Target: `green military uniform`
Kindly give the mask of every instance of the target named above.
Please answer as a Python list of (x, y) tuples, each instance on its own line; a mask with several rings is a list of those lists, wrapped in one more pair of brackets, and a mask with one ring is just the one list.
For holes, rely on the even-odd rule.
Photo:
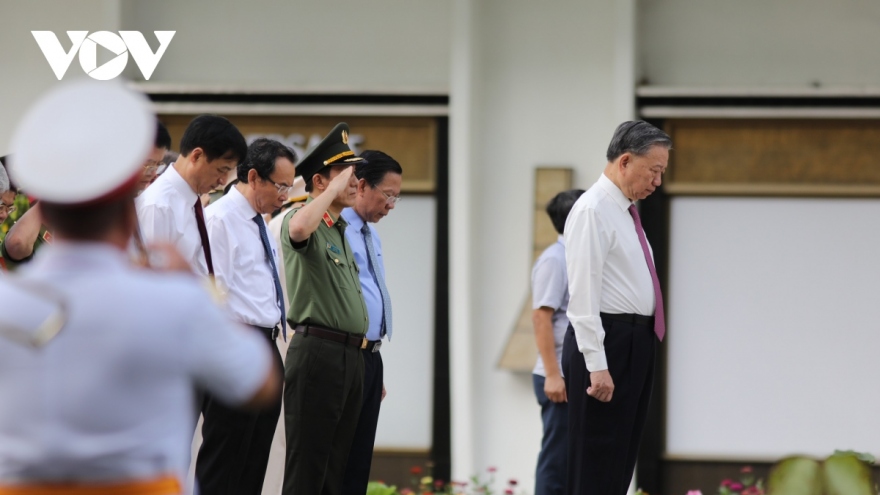
[(4, 269), (13, 271), (22, 265), (32, 260), (33, 257), (37, 250), (45, 244), (51, 244), (53, 239), (52, 234), (45, 225), (41, 225), (41, 229), (35, 242), (34, 242), (32, 254), (24, 259), (18, 260), (13, 260), (10, 256), (6, 248), (5, 241), (0, 246), (0, 263)]
[[(333, 218), (327, 211), (316, 231), (304, 242), (294, 245), (289, 235), (289, 221), (303, 205), (299, 205), (285, 215), (281, 231), (281, 248), (289, 300), (287, 319), (291, 328), (297, 329), (288, 349), (285, 365), (285, 385), (284, 396), (287, 452), (283, 495), (341, 495), (345, 466), (358, 421), (363, 389), (364, 363), (359, 347), (313, 334), (299, 326), (314, 325), (348, 341), (362, 341), (368, 327), (368, 316), (358, 276), (358, 266), (344, 234), (347, 224), (341, 217)], [(323, 167), (361, 161), (347, 146), (347, 125), (340, 123), (297, 167), (297, 174), (310, 178)]]

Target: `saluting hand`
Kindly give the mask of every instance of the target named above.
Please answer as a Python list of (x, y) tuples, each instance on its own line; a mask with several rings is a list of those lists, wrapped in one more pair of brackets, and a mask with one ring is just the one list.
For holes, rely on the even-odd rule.
[(348, 166), (332, 179), (328, 187), (328, 191), (330, 191), (331, 195), (335, 195), (343, 191), (350, 186), (349, 183), (354, 170), (354, 166)]
[(612, 398), (614, 388), (614, 384), (608, 369), (590, 373), (591, 386), (587, 388), (586, 392), (589, 396), (593, 397), (602, 402), (609, 402)]

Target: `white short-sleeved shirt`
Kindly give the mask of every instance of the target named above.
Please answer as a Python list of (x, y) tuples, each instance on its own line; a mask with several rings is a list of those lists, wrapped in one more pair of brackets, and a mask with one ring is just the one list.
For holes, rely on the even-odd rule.
[[(563, 341), (569, 322), (566, 313), (569, 301), (568, 280), (566, 271), (565, 250), (563, 237), (559, 236), (557, 242), (547, 248), (539, 257), (532, 268), (532, 309), (538, 309), (544, 307), (554, 309), (552, 319), (556, 358), (561, 373), (562, 368), (561, 361)], [(533, 373), (545, 377), (545, 369), (542, 357), (539, 353)]]
[(194, 207), (198, 196), (172, 165), (136, 198), (136, 206), (140, 229), (145, 243), (165, 242), (173, 244), (196, 273), (204, 276), (208, 275), (207, 265), (196, 220)]
[[(44, 481), (112, 481), (150, 479), (169, 474), (185, 481), (195, 420), (193, 391), (196, 384), (231, 404), (244, 402), (260, 388), (272, 364), (263, 337), (234, 323), (216, 306), (195, 276), (163, 273), (131, 267), (125, 253), (106, 244), (68, 243), (58, 242), (41, 250), (33, 263), (19, 272), (22, 278), (54, 288), (68, 304), (68, 317), (62, 331), (42, 348), (33, 349), (0, 337), (0, 479), (5, 483)], [(28, 307), (9, 307), (0, 299), (0, 309), (5, 315), (28, 311)]]

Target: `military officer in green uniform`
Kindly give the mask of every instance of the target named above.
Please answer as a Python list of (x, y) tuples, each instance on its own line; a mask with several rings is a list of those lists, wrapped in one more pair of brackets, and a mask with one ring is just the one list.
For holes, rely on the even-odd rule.
[(362, 397), (364, 365), (360, 348), (365, 345), (368, 318), (358, 275), (358, 268), (344, 233), (347, 224), (340, 215), (343, 209), (354, 204), (357, 192), (357, 181), (352, 165), (364, 162), (348, 146), (348, 125), (341, 122), (298, 164), (296, 173), (304, 178), (308, 199), (288, 212), (282, 222), (281, 247), (289, 299), (288, 322), (294, 333), (286, 358), (284, 399), (287, 448), (283, 495), (340, 495), (348, 455), (358, 421)]

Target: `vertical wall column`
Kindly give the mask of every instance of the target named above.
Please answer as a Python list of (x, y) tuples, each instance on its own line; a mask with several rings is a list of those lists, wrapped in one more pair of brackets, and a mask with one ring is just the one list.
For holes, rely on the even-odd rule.
[(473, 282), (471, 269), (473, 216), (474, 206), (471, 188), (474, 182), (472, 145), (474, 141), (473, 110), (474, 48), (473, 31), (474, 3), (470, 0), (454, 0), (451, 43), (450, 106), (449, 214), (450, 286), (450, 347), (452, 479), (466, 479), (471, 475), (474, 462), (474, 412), (475, 404), (473, 392), (472, 347), (473, 298), (471, 289)]

